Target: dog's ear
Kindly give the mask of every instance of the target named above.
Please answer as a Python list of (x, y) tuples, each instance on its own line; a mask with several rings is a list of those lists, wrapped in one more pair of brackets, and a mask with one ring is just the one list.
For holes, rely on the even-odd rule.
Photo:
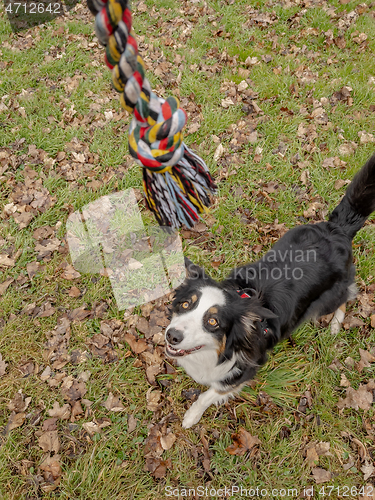
[(251, 303), (246, 303), (246, 299), (240, 299), (244, 301), (241, 305), (244, 307), (242, 311), (238, 311), (238, 315), (227, 338), (224, 352), (220, 355), (220, 362), (231, 358), (234, 352), (241, 353), (246, 358), (248, 363), (253, 363), (260, 366), (265, 362), (267, 350), (273, 347), (281, 337), (280, 325), (278, 316), (270, 310), (264, 307), (253, 299)]
[(185, 256), (185, 262), (186, 274), (188, 279), (199, 279), (206, 278), (206, 275), (204, 269), (199, 266), (195, 264), (189, 259)]
[(243, 316), (243, 320), (245, 324), (249, 324), (250, 327), (254, 325), (254, 323), (258, 322), (262, 322), (277, 318), (278, 316), (269, 309), (259, 305), (256, 305), (247, 311)]
[(270, 349), (280, 340), (281, 336), (280, 324), (279, 317), (269, 309), (259, 306), (247, 312), (243, 318), (243, 322), (246, 329), (249, 333), (258, 332), (266, 341), (266, 349)]

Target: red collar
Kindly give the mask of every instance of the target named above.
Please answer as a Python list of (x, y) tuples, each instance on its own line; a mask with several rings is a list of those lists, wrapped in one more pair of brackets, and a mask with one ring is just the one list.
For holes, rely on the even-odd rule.
[(244, 291), (242, 290), (236, 290), (238, 294), (239, 293), (241, 298), (250, 298), (253, 296), (251, 295), (250, 295)]
[[(261, 323), (262, 332), (265, 336), (266, 335), (268, 334), (267, 322), (268, 321), (264, 319)], [(251, 298), (251, 295), (243, 291), (239, 290), (237, 290), (237, 293), (239, 293), (241, 298)]]

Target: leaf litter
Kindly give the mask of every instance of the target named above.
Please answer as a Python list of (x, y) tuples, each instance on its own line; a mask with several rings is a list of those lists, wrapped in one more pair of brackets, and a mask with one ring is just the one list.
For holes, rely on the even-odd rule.
[[(142, 308), (142, 315), (130, 321), (106, 320), (100, 322), (100, 332), (87, 339), (86, 348), (71, 350), (71, 335), (76, 325), (103, 316), (101, 306), (83, 304), (61, 315), (57, 304), (49, 298), (43, 302), (27, 304), (25, 312), (32, 320), (58, 317), (56, 327), (48, 332), (40, 370), (31, 362), (25, 362), (20, 369), (22, 376), (38, 376), (40, 381), (46, 383), (58, 400), (45, 412), (50, 416), (41, 423), (39, 440), (46, 455), (37, 468), (36, 483), (46, 493), (57, 488), (61, 479), (62, 452), (60, 431), (56, 428), (58, 421), (86, 420), (82, 424), (89, 437), (110, 426), (110, 420), (95, 419), (92, 401), (86, 399), (88, 379), (81, 379), (74, 370), (93, 356), (104, 362), (116, 362), (126, 356), (144, 370), (150, 387), (146, 400), (153, 419), (158, 419), (170, 404), (163, 391), (162, 375), (173, 373), (173, 367), (165, 361), (163, 353), (163, 330), (168, 323), (167, 315), (160, 305), (153, 309)], [(39, 164), (47, 171), (51, 169), (75, 188), (81, 178), (89, 178), (92, 189), (100, 187), (95, 171), (101, 156), (90, 151), (85, 141), (74, 138), (53, 158), (34, 144), (25, 144), (27, 153), (18, 156), (6, 149), (1, 157), (1, 169), (16, 170), (23, 161), (29, 163), (18, 180), (4, 175), (9, 196), (3, 212), (5, 222), (14, 222), (21, 231), (30, 229), (34, 220), (57, 204), (43, 174), (36, 171)], [(273, 66), (275, 55), (250, 56), (243, 62), (216, 47), (208, 51), (207, 58), (189, 70), (208, 79), (227, 67), (242, 78), (234, 82), (227, 78), (222, 83), (218, 107), (224, 102), (227, 110), (239, 106), (246, 115), (218, 136), (220, 146), (217, 156), (219, 178), (225, 180), (236, 174), (241, 164), (240, 154), (254, 147), (254, 160), (261, 161), (262, 147), (256, 145), (263, 139), (261, 129), (266, 109), (250, 76), (261, 65), (268, 65), (276, 77), (285, 70), (280, 66)], [(308, 103), (301, 113), (304, 121), (298, 126), (297, 135), (304, 156), (316, 151), (322, 127), (327, 126), (335, 106), (353, 107), (357, 95), (350, 86), (341, 84), (325, 98), (328, 102)], [(163, 459), (163, 453), (177, 445), (179, 435), (172, 425), (152, 421), (145, 447), (145, 469), (156, 479), (164, 478), (173, 467), (170, 459)], [(221, 23), (214, 9), (205, 4), (182, 2), (180, 19), (173, 23), (163, 22), (155, 8), (149, 19), (159, 19), (160, 25), (167, 34), (166, 46), (173, 46), (176, 27), (179, 41), (186, 44), (201, 17), (208, 15), (211, 23)], [(34, 231), (33, 256), (26, 268), (28, 280), (37, 280), (53, 257), (64, 255), (64, 241), (58, 236), (56, 226), (43, 226)], [(345, 30), (354, 25), (361, 13), (361, 6), (352, 11), (327, 10), (333, 29), (323, 33), (327, 47), (332, 44), (343, 51), (353, 41), (357, 50), (367, 50), (367, 35), (357, 30), (347, 35)], [(170, 63), (159, 48), (140, 40), (140, 50), (146, 54), (146, 63), (161, 80), (160, 91), (173, 86), (178, 91), (178, 74), (185, 72), (184, 56), (175, 55), (175, 64)], [(296, 57), (301, 49), (292, 43), (287, 49), (280, 46), (276, 35), (267, 32), (281, 21), (276, 14), (248, 6), (243, 29), (261, 28), (272, 40), (274, 54), (282, 57), (284, 49)], [(267, 225), (253, 220), (251, 214), (240, 211), (239, 215), (247, 226), (253, 225), (260, 235), (252, 250), (256, 255), (286, 232), (285, 224), (273, 223)], [(363, 301), (360, 295), (358, 312), (353, 310), (345, 319), (344, 329), (359, 328), (361, 332), (368, 332), (367, 318), (371, 316), (371, 328), (375, 328), (373, 293), (363, 290)], [(357, 390), (351, 389), (349, 378), (343, 379), (347, 397), (339, 401), (341, 411), (365, 411), (370, 407), (371, 383), (361, 384)], [(101, 101), (91, 92), (92, 110), (80, 122), (91, 129), (102, 128), (106, 122), (125, 118), (116, 110), (103, 110), (111, 101), (106, 97)], [(260, 440), (241, 427), (233, 435), (232, 455), (255, 455), (261, 446)], [(320, 467), (313, 467), (316, 458), (329, 456), (329, 443), (312, 442), (308, 450), (312, 476), (317, 484), (329, 481), (332, 473)], [(315, 222), (324, 218), (324, 200), (314, 199), (309, 191), (309, 174), (301, 176), (305, 206), (303, 215)], [(31, 404), (23, 394), (17, 393), (10, 403), (7, 433), (25, 424), (27, 407)], [(296, 81), (290, 92), (297, 96), (305, 86), (316, 82), (318, 75), (312, 64), (302, 64), (291, 74)], [(204, 113), (193, 95), (181, 100), (190, 117), (188, 134), (195, 134), (204, 124)], [(200, 432), (201, 446), (191, 447), (191, 453), (202, 466), (203, 472), (210, 472), (210, 441)], [(69, 296), (74, 299), (81, 297), (79, 281), (81, 277), (67, 262), (58, 268), (61, 279), (75, 282), (78, 287), (70, 287)], [(260, 182), (252, 200), (275, 208), (272, 196), (278, 188), (265, 182)], [(60, 129), (77, 126), (80, 120), (71, 102), (64, 102)], [(211, 251), (209, 230), (206, 226), (201, 232), (189, 231), (186, 238), (206, 251)], [(119, 413), (128, 409), (119, 398), (109, 391), (102, 401), (102, 407), (109, 412)], [(101, 53), (96, 42), (89, 46), (86, 37), (69, 33), (69, 40), (78, 41), (83, 50), (92, 52), (94, 62), (100, 61)], [(15, 247), (8, 253), (2, 251), (0, 262), (4, 269), (11, 270), (17, 266), (21, 255)], [(360, 361), (354, 366), (359, 373), (366, 374), (373, 361), (373, 355), (370, 350), (360, 349)], [(61, 84), (70, 95), (87, 75), (78, 74), (64, 79)], [(362, 462), (361, 469), (365, 482), (372, 474), (371, 459), (358, 444)], [(262, 414), (275, 416), (280, 410), (263, 395), (258, 402)], [(323, 161), (323, 168), (339, 170), (346, 169), (346, 163), (337, 155)], [(338, 152), (349, 157), (357, 150), (357, 143), (343, 138)], [(362, 129), (355, 140), (361, 145), (373, 143), (371, 131)], [(26, 50), (36, 42), (28, 37), (15, 41), (15, 50)], [(213, 25), (213, 37), (220, 39), (234, 36), (223, 27)], [(299, 29), (297, 38), (318, 36), (322, 34), (317, 28)], [(289, 20), (291, 28), (300, 26), (305, 14), (297, 11)], [(288, 150), (282, 140), (274, 154), (280, 159), (288, 158)], [(0, 295), (16, 285), (15, 278), (7, 278), (0, 286)], [(138, 419), (128, 414), (128, 432), (134, 432)], [(10, 369), (0, 358), (0, 376), (7, 376)], [(301, 399), (299, 408), (311, 409), (306, 393)], [(8, 107), (23, 115), (22, 108), (8, 101)], [(141, 1), (136, 7), (141, 14), (147, 12), (147, 6)], [(130, 348), (121, 358), (117, 354), (125, 344)], [(90, 16), (78, 10), (77, 14), (90, 23)], [(121, 179), (126, 170), (122, 165), (116, 172)], [(295, 116), (295, 110), (283, 110), (284, 115)], [(338, 361), (334, 365), (339, 372), (345, 367)], [(345, 187), (342, 178), (336, 189)], [(247, 196), (244, 188), (237, 196)], [(109, 167), (107, 176), (116, 175)], [(301, 159), (296, 161), (296, 168), (303, 164)], [(50, 127), (57, 120), (50, 116)], [(296, 2), (286, 2), (291, 6), (297, 6)], [(307, 1), (306, 10), (312, 6)], [(24, 91), (24, 99), (30, 92)]]
[(227, 447), (226, 450), (229, 454), (234, 455), (241, 456), (245, 455), (245, 453), (253, 451), (254, 452), (261, 443), (257, 436), (253, 436), (247, 431), (242, 427), (238, 429), (238, 433), (232, 434), (231, 438), (233, 439), (233, 444)]

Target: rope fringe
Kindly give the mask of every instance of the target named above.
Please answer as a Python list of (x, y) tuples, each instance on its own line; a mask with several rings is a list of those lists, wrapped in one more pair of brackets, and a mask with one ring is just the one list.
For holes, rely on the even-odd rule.
[(132, 16), (127, 0), (87, 0), (88, 7), (95, 16), (95, 30), (100, 43), (106, 47), (105, 62), (112, 71), (112, 80), (114, 88), (120, 93), (120, 101), (123, 108), (134, 115), (129, 130), (129, 149), (131, 156), (143, 167), (143, 186), (148, 207), (154, 214), (159, 224), (176, 228), (183, 224), (191, 228), (199, 218), (199, 213), (205, 212), (210, 204), (210, 195), (216, 193), (216, 186), (204, 161), (184, 144), (182, 130), (186, 123), (188, 117), (175, 96), (169, 97), (165, 100), (153, 93), (149, 82), (145, 76), (145, 65), (139, 54), (132, 23)]

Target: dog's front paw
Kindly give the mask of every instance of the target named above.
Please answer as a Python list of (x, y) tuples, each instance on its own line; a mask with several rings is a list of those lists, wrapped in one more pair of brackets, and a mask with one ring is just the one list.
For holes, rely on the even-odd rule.
[(336, 317), (334, 317), (331, 322), (330, 326), (331, 334), (334, 335), (338, 334), (341, 328), (342, 324)]
[(196, 403), (194, 403), (191, 407), (185, 414), (182, 424), (183, 428), (187, 429), (198, 423), (202, 415), (202, 413), (198, 407), (194, 405), (196, 405)]

